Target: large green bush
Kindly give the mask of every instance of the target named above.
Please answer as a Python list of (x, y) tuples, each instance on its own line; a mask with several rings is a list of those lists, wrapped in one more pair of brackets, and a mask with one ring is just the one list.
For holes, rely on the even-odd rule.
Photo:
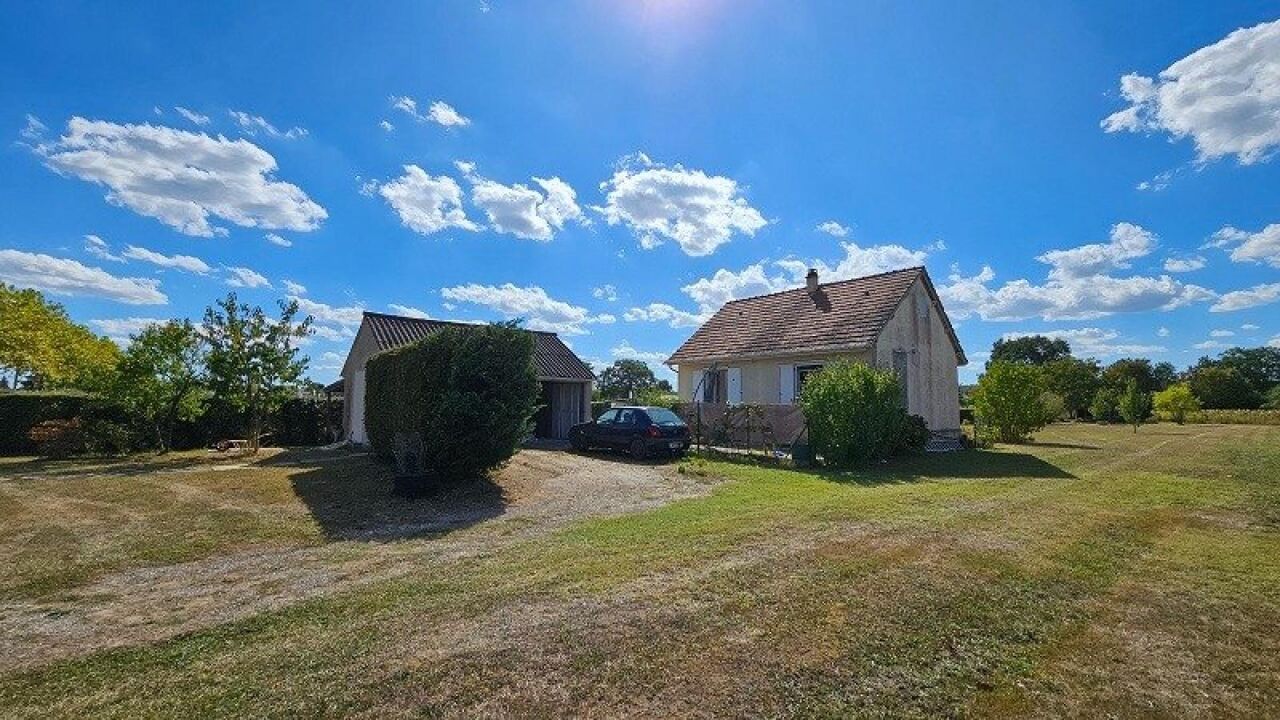
[(449, 327), (417, 343), (372, 356), (367, 364), (365, 424), (373, 450), (383, 459), (396, 459), (404, 471), (415, 469), (433, 483), (475, 479), (513, 455), (521, 439), (528, 434), (540, 392), (533, 365), (533, 336), (512, 324), (501, 324), (478, 327)]
[(1047, 421), (1042, 395), (1046, 390), (1042, 371), (1038, 367), (1008, 362), (994, 362), (989, 364), (985, 373), (980, 377), (973, 395), (975, 413), (982, 432), (989, 434), (992, 439), (1002, 442), (1022, 442), (1029, 438), (1032, 432), (1044, 426)]
[(1168, 419), (1180, 425), (1184, 423), (1189, 415), (1200, 410), (1201, 405), (1188, 384), (1184, 383), (1177, 383), (1155, 394), (1153, 403), (1154, 409), (1162, 419)]
[(829, 365), (805, 380), (800, 399), (807, 423), (812, 451), (821, 456), (825, 464), (841, 467), (853, 466), (889, 456), (903, 441), (902, 434), (907, 421), (906, 411), (900, 406), (900, 389), (896, 375), (892, 371), (876, 369), (857, 362), (840, 362)]

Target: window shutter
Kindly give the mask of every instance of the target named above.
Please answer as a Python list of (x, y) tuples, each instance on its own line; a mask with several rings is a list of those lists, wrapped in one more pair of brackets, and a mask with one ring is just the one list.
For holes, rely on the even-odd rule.
[(741, 368), (729, 367), (726, 374), (727, 380), (727, 392), (726, 397), (728, 404), (740, 404), (742, 401), (742, 387)]
[(705, 384), (704, 386), (706, 370), (695, 370), (692, 374), (691, 382), (693, 383), (690, 395), (690, 401), (695, 402), (702, 402), (705, 398)]
[(786, 405), (792, 404), (795, 399), (795, 369), (794, 365), (788, 364), (782, 364), (778, 366), (779, 370), (779, 403)]

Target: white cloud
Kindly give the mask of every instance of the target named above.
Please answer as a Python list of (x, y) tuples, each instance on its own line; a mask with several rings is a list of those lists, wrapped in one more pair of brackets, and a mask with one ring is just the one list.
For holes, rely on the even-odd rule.
[(610, 302), (614, 302), (618, 300), (618, 294), (614, 285), (610, 284), (606, 284), (599, 287), (593, 288), (592, 293), (593, 297)]
[(301, 284), (289, 279), (284, 279), (282, 283), (289, 294), (295, 296), (304, 296), (307, 292), (307, 288)]
[(1210, 336), (1215, 338), (1226, 337), (1232, 337), (1235, 335), (1234, 331), (1222, 329), (1217, 329), (1210, 332)]
[(1154, 79), (1136, 74), (1125, 75), (1121, 80), (1121, 94), (1130, 105), (1103, 120), (1101, 124), (1106, 132), (1131, 131), (1165, 131), (1174, 139), (1191, 138), (1195, 144), (1199, 161), (1205, 162), (1233, 154), (1244, 165), (1265, 160), (1280, 143), (1280, 37), (1280, 20), (1235, 31), (1216, 43), (1200, 49), (1169, 66)]
[(1156, 334), (1160, 337), (1167, 337), (1171, 334), (1168, 328), (1163, 326), (1158, 329)]
[(1165, 260), (1163, 267), (1166, 272), (1180, 273), (1196, 271), (1205, 267), (1206, 263), (1206, 259), (1201, 256), (1190, 256), (1188, 257), (1170, 257)]
[(420, 122), (432, 122), (448, 128), (468, 126), (472, 122), (447, 103), (437, 100), (431, 103), (426, 113), (419, 113), (417, 101), (407, 96), (393, 96), (390, 100), (392, 107), (404, 112)]
[(318, 359), (313, 360), (310, 366), (310, 370), (317, 370), (336, 371), (340, 370), (346, 359), (337, 352), (327, 351), (322, 354)]
[(600, 185), (605, 195), (605, 206), (593, 208), (602, 214), (610, 225), (624, 224), (637, 235), (642, 247), (650, 249), (662, 243), (664, 238), (676, 241), (689, 256), (707, 256), (738, 233), (750, 236), (768, 224), (760, 212), (749, 204), (735, 181), (724, 176), (711, 176), (699, 170), (687, 170), (681, 165), (665, 166), (654, 163), (642, 153), (622, 160), (612, 177)]
[(390, 132), (394, 131), (394, 125), (386, 119), (384, 119), (379, 122), (379, 127), (386, 132)]
[(552, 239), (555, 231), (561, 229), (570, 220), (585, 224), (585, 219), (576, 201), (576, 194), (572, 187), (557, 177), (531, 179), (541, 188), (541, 192), (522, 184), (504, 185), (476, 174), (474, 164), (465, 162), (454, 163), (472, 185), (471, 202), (485, 212), (491, 228), (500, 233), (513, 234), (520, 238), (547, 241)]
[(1149, 254), (1157, 244), (1153, 234), (1137, 225), (1121, 222), (1111, 228), (1109, 242), (1101, 244), (1088, 244), (1069, 249), (1049, 251), (1037, 257), (1038, 260), (1051, 266), (1050, 277), (1075, 278), (1090, 276), (1130, 267), (1129, 261)]
[(626, 311), (623, 316), (626, 321), (633, 322), (664, 322), (673, 328), (682, 328), (697, 327), (707, 320), (710, 315), (701, 315), (688, 312), (664, 303), (652, 303), (642, 307), (634, 307)]
[(519, 287), (509, 282), (500, 286), (472, 284), (443, 288), (440, 293), (445, 299), (476, 304), (490, 309), (506, 319), (524, 318), (531, 329), (544, 330), (571, 335), (586, 334), (585, 326), (594, 323), (608, 324), (616, 319), (610, 315), (592, 315), (587, 309), (552, 298), (539, 286)]
[(1242, 330), (1251, 331), (1260, 329), (1260, 326), (1250, 323), (1245, 323), (1240, 326)]
[(1205, 247), (1230, 248), (1230, 259), (1235, 262), (1264, 263), (1272, 267), (1280, 268), (1280, 223), (1271, 224), (1256, 232), (1252, 233), (1229, 226), (1224, 227), (1215, 233)]
[(615, 359), (635, 359), (656, 365), (660, 365), (670, 354), (658, 351), (644, 351), (638, 350), (631, 345), (629, 341), (623, 340), (619, 345), (612, 348), (610, 352)]
[(262, 132), (271, 137), (290, 139), (305, 137), (310, 133), (304, 128), (295, 126), (284, 131), (280, 130), (264, 118), (240, 111), (230, 110), (230, 114), (244, 133), (252, 136)]
[(1280, 335), (1275, 336), (1267, 342), (1267, 347), (1280, 348)]
[(268, 242), (274, 245), (287, 248), (292, 246), (293, 242), (275, 233), (266, 233), (265, 238)]
[(1034, 332), (1014, 332), (1006, 333), (1001, 337), (1006, 340), (1035, 335), (1042, 335), (1052, 338), (1066, 340), (1070, 345), (1074, 354), (1078, 356), (1090, 356), (1101, 357), (1123, 355), (1145, 355), (1167, 351), (1165, 347), (1157, 345), (1147, 345), (1123, 341), (1116, 330), (1087, 327), (1078, 329), (1046, 330)]
[(1118, 278), (1104, 275), (1076, 278), (1050, 278), (1041, 286), (1022, 279), (1014, 280), (994, 288), (987, 286), (996, 276), (992, 268), (985, 266), (978, 275), (966, 277), (953, 270), (949, 285), (939, 285), (938, 290), (950, 315), (959, 320), (976, 315), (985, 321), (1009, 321), (1040, 317), (1046, 321), (1090, 319), (1121, 313), (1168, 310), (1214, 298), (1214, 293), (1202, 287), (1180, 282), (1166, 275), (1157, 277), (1135, 276)]
[(204, 126), (210, 123), (211, 119), (207, 116), (180, 106), (173, 108), (177, 113), (191, 122), (199, 126)]
[(19, 131), (19, 135), (23, 138), (34, 142), (38, 142), (42, 140), (48, 127), (37, 117), (31, 114), (26, 114), (24, 127)]
[(140, 333), (148, 327), (168, 323), (167, 319), (139, 317), (130, 317), (128, 318), (106, 319), (93, 319), (88, 322), (99, 331), (122, 345), (127, 344), (129, 337)]
[(128, 245), (122, 254), (124, 258), (142, 261), (166, 268), (176, 269), (197, 274), (207, 274), (212, 268), (200, 258), (188, 255), (177, 254), (170, 256), (137, 246)]
[(73, 260), (41, 254), (7, 249), (0, 251), (0, 280), (16, 286), (32, 288), (57, 295), (99, 297), (127, 304), (140, 305), (163, 305), (169, 300), (159, 289), (159, 281), (153, 279), (122, 277), (115, 276), (99, 268), (90, 267)]
[(366, 185), (370, 192), (375, 191), (382, 195), (399, 216), (403, 224), (411, 230), (425, 235), (456, 227), (468, 231), (476, 231), (481, 228), (468, 219), (462, 206), (462, 190), (455, 180), (447, 176), (431, 176), (416, 165), (406, 165), (402, 176), (382, 184), (374, 183)]
[(389, 307), (395, 314), (407, 317), (425, 319), (429, 319), (429, 314), (425, 311), (416, 307), (397, 304), (389, 304)]
[(297, 295), (292, 295), (288, 298), (297, 303), (302, 314), (312, 316), (317, 323), (326, 323), (339, 325), (348, 328), (356, 328), (362, 323), (364, 309), (361, 305), (345, 306), (333, 306)]
[(229, 286), (248, 288), (272, 287), (269, 281), (266, 277), (251, 269), (246, 267), (236, 267), (225, 267), (227, 274), (226, 282)]
[(68, 124), (68, 132), (57, 141), (36, 148), (51, 169), (108, 187), (106, 200), (162, 222), (185, 234), (207, 237), (227, 232), (210, 224), (211, 215), (241, 226), (308, 231), (317, 228), (328, 213), (295, 185), (273, 179), (277, 161), (267, 152), (245, 140), (234, 140), (146, 124), (118, 124), (73, 117)]
[(1194, 344), (1193, 348), (1200, 350), (1224, 349), (1230, 347), (1230, 345), (1216, 340), (1208, 340)]
[(87, 253), (98, 258), (114, 262), (125, 262), (124, 258), (111, 252), (109, 244), (100, 237), (94, 234), (86, 234), (84, 248)]
[(348, 340), (354, 336), (355, 332), (348, 328), (337, 328), (329, 326), (317, 324), (313, 324), (311, 328), (313, 336), (322, 340), (337, 342)]
[(850, 234), (851, 230), (847, 227), (834, 220), (828, 220), (817, 225), (815, 229), (822, 232), (838, 238), (845, 238)]
[(1229, 292), (1221, 295), (1215, 304), (1210, 307), (1210, 312), (1224, 312), (1240, 310), (1268, 304), (1280, 300), (1280, 282), (1270, 284), (1260, 284), (1248, 289)]

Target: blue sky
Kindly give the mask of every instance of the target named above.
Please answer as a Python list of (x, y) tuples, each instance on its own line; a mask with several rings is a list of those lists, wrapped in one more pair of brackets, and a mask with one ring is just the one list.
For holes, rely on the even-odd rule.
[(43, 289), (100, 332), (121, 338), (145, 319), (192, 316), (232, 287), (253, 303), (297, 296), (323, 329), (308, 347), (317, 380), (333, 379), (362, 309), (474, 321), (523, 316), (535, 327), (558, 330), (582, 356), (598, 363), (635, 355), (657, 363), (726, 299), (791, 287), (814, 264), (826, 280), (923, 262), (938, 286), (972, 360), (961, 379), (975, 377), (994, 339), (1014, 332), (1053, 331), (1104, 361), (1135, 353), (1186, 365), (1225, 346), (1280, 343), (1280, 13), (1270, 3), (998, 4), (960, 8), (939, 3), (467, 2), (380, 3), (354, 8), (282, 3), (157, 8), (119, 4), (42, 3), (0, 10), (0, 128), (9, 128), (0, 177), (0, 280)]

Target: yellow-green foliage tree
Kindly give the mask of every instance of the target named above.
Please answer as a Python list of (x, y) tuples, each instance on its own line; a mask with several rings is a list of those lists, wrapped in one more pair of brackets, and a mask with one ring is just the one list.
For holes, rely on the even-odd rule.
[(1003, 361), (990, 363), (978, 382), (972, 396), (975, 413), (981, 429), (1000, 442), (1024, 442), (1033, 432), (1046, 425), (1046, 412), (1042, 399), (1045, 388), (1043, 372), (1035, 366)]
[(47, 301), (39, 291), (18, 288), (0, 283), (0, 368), (4, 368), (11, 387), (23, 384), (36, 388), (71, 387), (88, 390), (102, 390), (108, 385), (121, 356), (119, 348), (109, 339), (95, 335), (85, 327), (72, 322), (61, 305)]
[(1180, 425), (1184, 423), (1188, 414), (1199, 411), (1201, 407), (1200, 403), (1187, 383), (1177, 383), (1154, 395), (1154, 408), (1157, 412)]

